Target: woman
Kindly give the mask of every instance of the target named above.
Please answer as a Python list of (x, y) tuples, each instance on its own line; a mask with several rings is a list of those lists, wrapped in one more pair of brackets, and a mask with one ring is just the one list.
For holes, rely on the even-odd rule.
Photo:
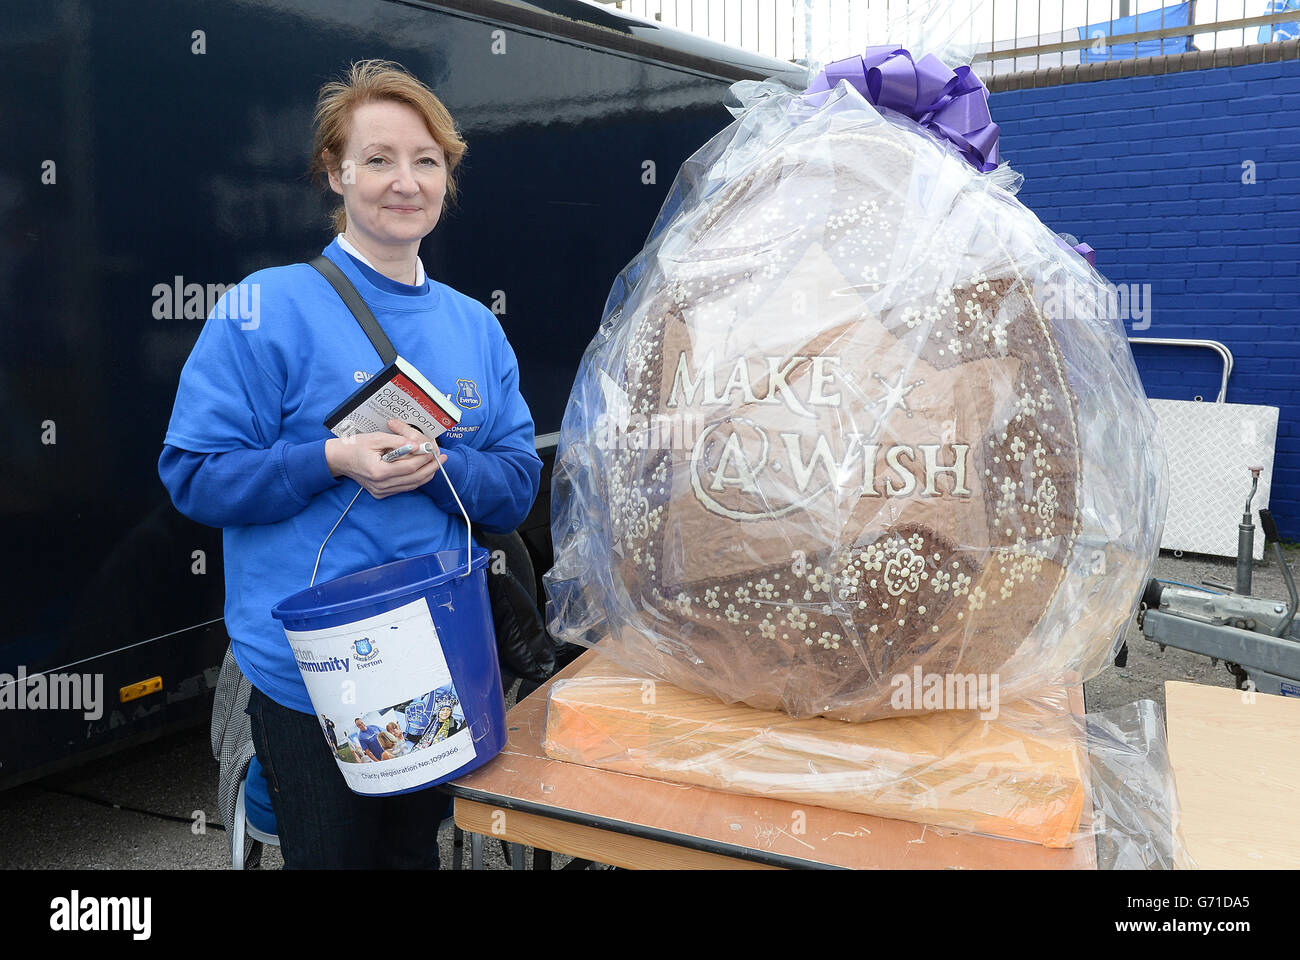
[(434, 722), (435, 726), (435, 732), (431, 742), (436, 743), (446, 740), (457, 733), (463, 728), (463, 724), (452, 716), (452, 706), (444, 704), (440, 708)]
[(405, 753), (410, 746), (404, 733), (396, 722), (390, 721), (386, 726), (386, 731), (400, 750), (401, 753)]
[(378, 736), (379, 745), (382, 747), (381, 760), (386, 760), (395, 759), (401, 756), (403, 752), (397, 739), (389, 732), (385, 731), (380, 733)]
[(319, 739), (310, 701), (282, 629), (270, 616), (271, 606), (308, 585), (320, 546), (360, 486), (370, 494), (359, 497), (321, 554), (318, 582), (398, 559), (463, 545), (464, 528), (444, 470), (476, 526), (491, 532), (511, 531), (525, 517), (537, 493), (540, 470), (529, 411), (518, 390), (518, 364), (496, 318), (483, 305), (426, 276), (417, 250), (457, 191), (454, 174), (466, 148), (449, 113), (432, 92), (394, 63), (367, 61), (354, 64), (345, 80), (323, 86), (316, 109), (313, 169), (343, 201), (334, 219), (336, 237), (323, 252), (347, 274), (398, 352), (463, 409), (461, 423), (440, 439), (441, 454), (417, 454), (385, 464), (381, 454), (421, 436), (395, 419), (388, 430), (340, 441), (321, 425), (328, 413), (382, 366), (368, 338), (325, 278), (306, 263), (259, 270), (224, 297), (208, 320), (183, 370), (158, 470), (180, 512), (225, 531), (226, 620), (234, 657), (253, 687), (248, 708), (256, 750), (270, 785), (286, 867), (437, 867), (436, 833), (447, 799), (433, 788), (390, 798), (363, 798), (351, 792)]

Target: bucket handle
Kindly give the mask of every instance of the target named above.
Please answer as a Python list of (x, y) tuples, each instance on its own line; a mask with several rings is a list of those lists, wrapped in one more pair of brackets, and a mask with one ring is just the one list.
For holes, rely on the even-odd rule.
[[(446, 471), (440, 465), (439, 472), (444, 478), (460, 510), (465, 521), (467, 530), (466, 562), (465, 571), (458, 576), (465, 577), (471, 573), (472, 563), (472, 550), (471, 521)], [(435, 439), (434, 444), (434, 456), (440, 455), (440, 451)]]
[[(466, 524), (466, 563), (464, 571), (456, 575), (460, 577), (468, 576), (472, 570), (472, 527), (470, 519), (447, 472), (440, 466), (438, 471), (444, 478), (461, 512)], [(364, 489), (358, 484), (358, 490), (324, 539), (318, 552), (310, 581), (308, 587), (314, 586), (324, 548), (326, 544), (340, 524)], [(434, 454), (437, 457), (440, 453), (436, 440), (433, 440)]]

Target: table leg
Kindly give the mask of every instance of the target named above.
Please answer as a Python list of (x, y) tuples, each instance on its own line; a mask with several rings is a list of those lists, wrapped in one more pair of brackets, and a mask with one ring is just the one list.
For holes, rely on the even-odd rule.
[(539, 870), (550, 871), (552, 868), (552, 851), (534, 848), (533, 870)]
[(523, 845), (515, 843), (510, 844), (511, 852), (511, 861), (513, 869), (518, 870), (524, 870), (526, 867), (526, 859)]
[(471, 836), (471, 870), (483, 870), (483, 835), (474, 832)]

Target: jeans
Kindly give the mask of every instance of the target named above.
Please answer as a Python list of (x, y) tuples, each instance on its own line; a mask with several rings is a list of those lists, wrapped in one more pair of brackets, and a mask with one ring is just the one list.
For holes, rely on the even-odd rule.
[(254, 746), (266, 778), (286, 869), (439, 869), (437, 834), (441, 821), (447, 816), (450, 798), (435, 787), (393, 797), (367, 797), (356, 794), (347, 785), (325, 742), (316, 718), (278, 704), (253, 687), (248, 706)]

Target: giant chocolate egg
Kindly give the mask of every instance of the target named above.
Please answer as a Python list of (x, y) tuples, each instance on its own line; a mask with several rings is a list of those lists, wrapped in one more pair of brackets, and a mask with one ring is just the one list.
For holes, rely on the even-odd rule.
[[(600, 573), (585, 576), (587, 622), (603, 623), (606, 650), (655, 677), (764, 708), (865, 720), (897, 709), (901, 678), (1001, 675), (1014, 681), (1105, 658), (1121, 610), (1084, 636), (1060, 621), (1070, 574), (1112, 554), (1104, 540), (1083, 536), (1090, 449), (1081, 432), (1091, 425), (1063, 347), (1062, 320), (1045, 307), (1046, 278), (1084, 272), (1029, 210), (951, 151), (905, 123), (885, 122), (862, 104), (786, 131), (715, 162), (711, 189), (700, 190), (656, 241), (637, 284), (588, 356), (573, 398), (590, 408), (567, 419), (558, 472), (591, 488), (564, 493), (582, 512), (558, 509), (557, 545), (599, 554)], [(1108, 383), (1104, 391), (1130, 403), (1137, 423), (1145, 416), (1142, 393)], [(1082, 337), (1065, 330), (1065, 341), (1109, 336), (1094, 316)], [(1111, 572), (1137, 581), (1136, 568), (1122, 554)], [(559, 556), (555, 580), (575, 558)]]

